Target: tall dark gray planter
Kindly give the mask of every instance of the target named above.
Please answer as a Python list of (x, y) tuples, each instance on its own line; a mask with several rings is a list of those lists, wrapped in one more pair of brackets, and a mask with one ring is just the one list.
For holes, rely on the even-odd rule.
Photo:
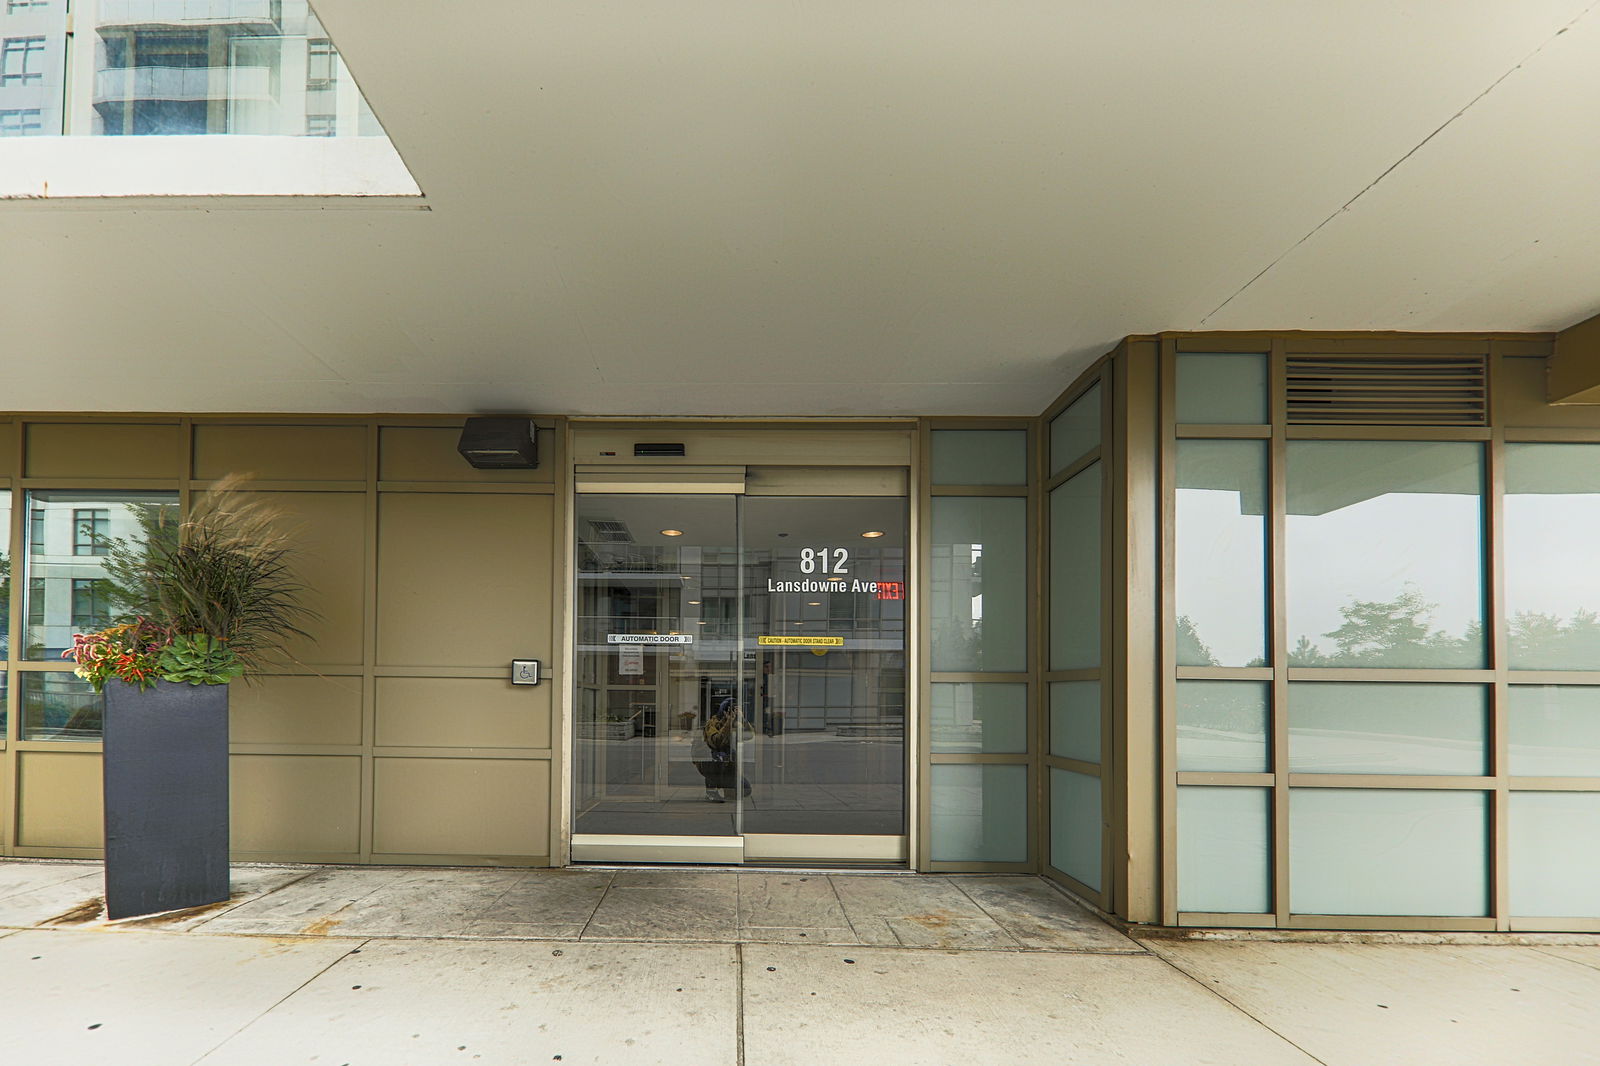
[(158, 683), (147, 691), (116, 680), (105, 686), (104, 751), (105, 881), (108, 916), (113, 919), (198, 906), (229, 899), (229, 867), (228, 686)]

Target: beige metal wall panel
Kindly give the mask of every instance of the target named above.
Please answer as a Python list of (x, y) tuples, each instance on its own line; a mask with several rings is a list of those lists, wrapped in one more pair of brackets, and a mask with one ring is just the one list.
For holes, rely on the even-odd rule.
[(1529, 427), (1600, 428), (1600, 406), (1579, 404), (1551, 405), (1545, 399), (1548, 360), (1540, 358), (1506, 357), (1499, 362), (1493, 385), (1495, 422), (1512, 429)]
[(364, 426), (312, 426), (202, 424), (194, 427), (194, 478), (213, 479), (236, 473), (249, 474), (263, 480), (319, 481), (330, 480), (363, 480), (366, 475), (366, 448), (367, 432)]
[(450, 427), (382, 427), (379, 432), (379, 479), (384, 481), (419, 482), (514, 483), (551, 483), (554, 479), (554, 467), (557, 450), (554, 431), (541, 428), (536, 435), (540, 466), (527, 470), (481, 470), (470, 466), (457, 450), (462, 428), (458, 425)]
[(233, 755), (230, 761), (230, 845), (234, 853), (321, 853), (347, 855), (358, 851), (361, 802), (361, 759), (354, 756)]
[(8, 422), (0, 422), (0, 477), (10, 477), (18, 474), (17, 466), (16, 427), (14, 423)]
[(803, 496), (906, 496), (908, 492), (908, 470), (903, 467), (849, 467), (836, 466), (817, 468), (771, 467), (751, 467), (747, 472), (745, 491), (751, 495)]
[(555, 648), (551, 633), (552, 559), (552, 500), (547, 496), (509, 494), (384, 493), (379, 505), (378, 625), (378, 664), (404, 666), (433, 665), (508, 669), (513, 658), (552, 659)]
[(514, 685), (503, 679), (386, 677), (376, 680), (377, 703), (376, 744), (385, 747), (551, 748), (551, 696), (555, 686), (548, 682), (536, 686)]
[[(827, 466), (908, 466), (915, 432), (911, 427), (893, 430), (728, 428), (724, 429), (654, 428), (588, 424), (573, 427), (573, 462), (580, 464), (713, 464)], [(684, 443), (686, 455), (681, 458), (635, 458), (635, 443)]]
[(294, 571), (307, 588), (301, 602), (319, 617), (303, 626), (312, 637), (292, 639), (286, 649), (290, 661), (315, 666), (360, 665), (363, 651), (366, 541), (365, 494), (330, 492), (276, 492), (264, 495), (285, 512), (288, 524), (296, 528)]
[(230, 689), (230, 741), (236, 744), (335, 745), (360, 745), (362, 678), (351, 676), (267, 676), (250, 683), (234, 684)]
[(422, 758), (381, 758), (375, 759), (373, 853), (484, 856), (545, 856), (549, 850), (549, 762), (541, 760)]
[(19, 753), (17, 768), (18, 786), (18, 821), (17, 844), (24, 847), (99, 848), (103, 846), (103, 820), (101, 759), (97, 753), (28, 751)]
[(123, 478), (175, 479), (181, 477), (183, 442), (180, 425), (148, 425), (97, 423), (38, 423), (27, 426), (25, 476), (36, 478), (114, 479)]

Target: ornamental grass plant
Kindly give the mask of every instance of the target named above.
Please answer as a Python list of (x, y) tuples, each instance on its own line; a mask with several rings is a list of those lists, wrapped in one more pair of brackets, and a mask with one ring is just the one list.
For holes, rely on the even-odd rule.
[(307, 588), (293, 573), (294, 533), (283, 510), (262, 494), (243, 491), (248, 479), (232, 474), (197, 496), (188, 516), (180, 519), (171, 505), (146, 505), (136, 510), (140, 537), (108, 539), (105, 570), (117, 624), (95, 633), (75, 635), (74, 646), (62, 655), (78, 664), (74, 672), (99, 690), (113, 677), (147, 689), (158, 680), (203, 684), (224, 684), (285, 660), (288, 640), (308, 635), (302, 627), (316, 616), (300, 602)]

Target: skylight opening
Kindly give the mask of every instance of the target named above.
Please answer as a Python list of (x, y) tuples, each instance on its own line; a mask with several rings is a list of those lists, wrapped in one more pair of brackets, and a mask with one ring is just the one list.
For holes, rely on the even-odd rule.
[[(292, 173), (296, 160), (351, 176), (349, 193), (418, 195), (400, 159), (326, 30), (305, 0), (72, 0), (70, 19), (67, 0), (0, 0), (0, 138), (171, 138), (230, 137), (315, 139), (327, 142), (368, 141), (368, 145), (286, 153), (291, 164), (255, 182), (221, 174), (215, 193), (327, 194), (318, 181), (296, 182)], [(77, 150), (56, 153), (9, 143), (0, 149), (0, 195), (51, 196), (50, 187), (74, 186), (73, 174), (48, 174), (52, 167), (76, 167), (85, 156)], [(240, 146), (237, 152), (185, 149), (202, 167), (256, 166), (263, 153)], [(206, 195), (204, 191), (133, 187), (64, 193), (68, 195)], [(135, 187), (148, 152), (128, 151), (117, 154)], [(360, 174), (375, 163), (384, 174)]]

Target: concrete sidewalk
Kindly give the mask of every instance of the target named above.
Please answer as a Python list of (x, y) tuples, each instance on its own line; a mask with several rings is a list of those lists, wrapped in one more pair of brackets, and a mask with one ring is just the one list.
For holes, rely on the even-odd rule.
[(1128, 939), (1036, 877), (694, 870), (554, 870), (238, 866), (233, 901), (210, 908), (112, 924), (99, 918), (99, 864), (0, 860), (0, 1046), (7, 1064), (422, 1066), (439, 1063), (925, 1064), (1226, 1064), (1451, 1064), (1600, 1065), (1600, 947), (1581, 937), (1488, 945)]

